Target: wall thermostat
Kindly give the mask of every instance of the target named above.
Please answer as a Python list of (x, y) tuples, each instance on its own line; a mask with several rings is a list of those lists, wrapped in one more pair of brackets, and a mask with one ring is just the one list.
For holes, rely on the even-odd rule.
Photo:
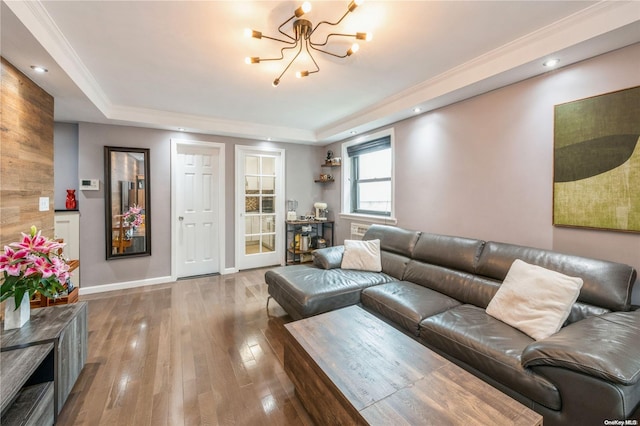
[(80, 186), (80, 190), (90, 190), (95, 191), (99, 190), (99, 179), (82, 179), (81, 178), (79, 188)]

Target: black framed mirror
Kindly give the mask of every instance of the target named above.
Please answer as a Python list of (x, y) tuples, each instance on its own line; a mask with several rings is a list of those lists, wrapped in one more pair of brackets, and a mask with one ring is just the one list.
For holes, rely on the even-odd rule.
[(104, 146), (105, 170), (105, 210), (106, 260), (126, 257), (151, 255), (150, 175), (149, 149)]

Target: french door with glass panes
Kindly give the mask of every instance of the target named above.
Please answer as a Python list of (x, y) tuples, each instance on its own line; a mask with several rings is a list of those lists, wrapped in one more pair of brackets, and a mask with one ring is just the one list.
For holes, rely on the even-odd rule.
[(284, 150), (236, 146), (236, 186), (238, 219), (236, 223), (236, 267), (240, 270), (274, 265), (282, 263), (284, 207), (284, 178), (283, 174)]

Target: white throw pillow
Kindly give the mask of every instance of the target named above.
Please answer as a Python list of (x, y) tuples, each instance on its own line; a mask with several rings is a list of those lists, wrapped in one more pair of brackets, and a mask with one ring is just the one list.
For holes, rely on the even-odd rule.
[(582, 278), (572, 277), (534, 265), (529, 264), (517, 258), (513, 263), (501, 286), (486, 308), (488, 314), (520, 330), (536, 340), (544, 339), (559, 331), (570, 313), (572, 306), (577, 299), (583, 283)]
[(364, 241), (356, 240), (344, 240), (344, 252), (341, 264), (341, 269), (365, 270), (363, 271), (381, 272), (382, 268), (381, 264), (380, 249), (380, 242), (379, 239)]

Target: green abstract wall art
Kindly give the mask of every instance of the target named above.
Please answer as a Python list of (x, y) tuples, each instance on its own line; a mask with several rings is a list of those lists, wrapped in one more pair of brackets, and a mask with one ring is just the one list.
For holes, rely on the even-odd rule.
[(553, 224), (559, 226), (582, 227), (623, 231), (640, 232), (640, 86), (558, 105), (554, 108), (554, 179)]

